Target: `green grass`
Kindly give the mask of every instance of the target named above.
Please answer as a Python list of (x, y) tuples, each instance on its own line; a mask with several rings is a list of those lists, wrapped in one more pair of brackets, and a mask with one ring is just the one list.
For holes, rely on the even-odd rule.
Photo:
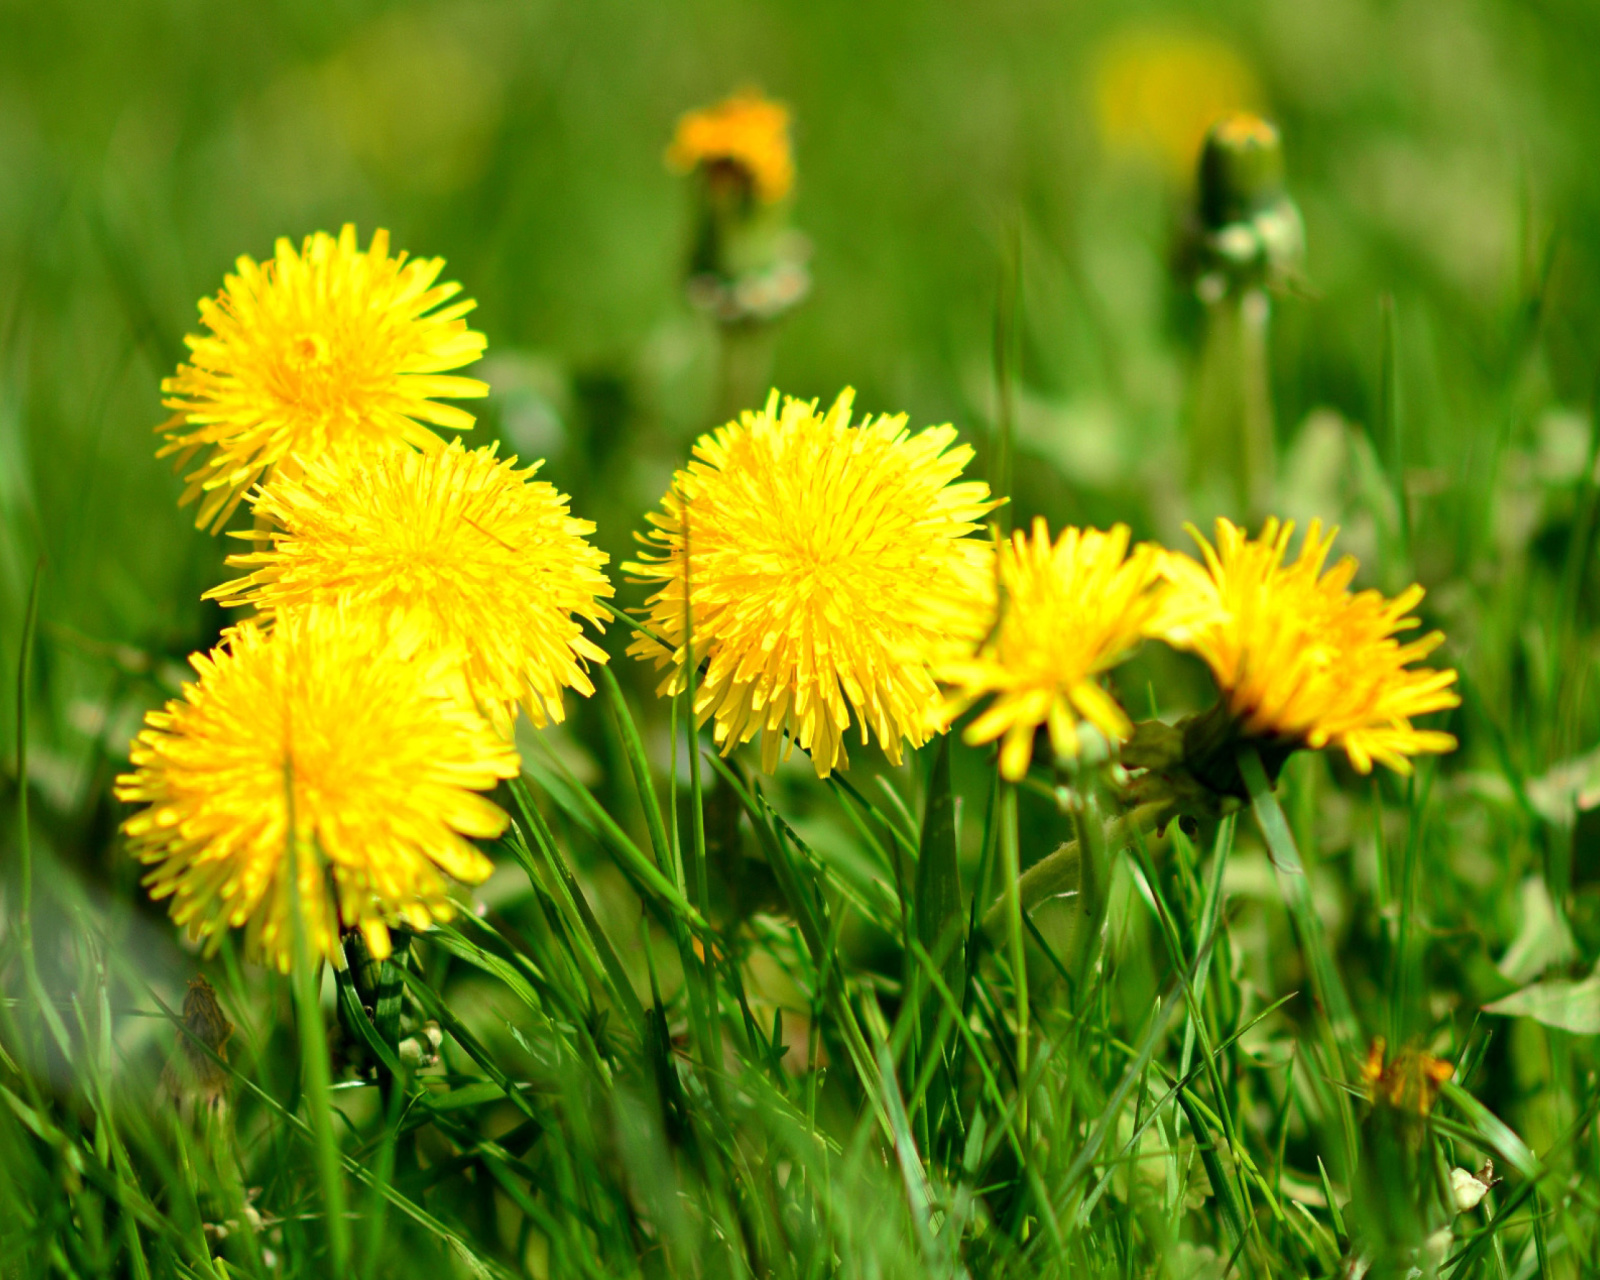
[[(1596, 364), (1600, 333), (1600, 187), (1594, 175), (1600, 21), (1584, 3), (1036, 6), (406, 3), (348, 0), (252, 6), (63, 0), (0, 10), (0, 854), (0, 1276), (1133, 1276), (1316, 1275), (1578, 1276), (1600, 1269), (1600, 993), (1584, 984), (1600, 955), (1600, 883)], [(1182, 200), (1153, 169), (1106, 156), (1094, 130), (1094, 51), (1133, 22), (1218, 34), (1254, 66), (1286, 147), (1309, 244), (1303, 287), (1274, 303), (1270, 372), (1283, 513), (1340, 522), (1368, 586), (1423, 584), (1465, 699), (1447, 721), (1462, 747), (1406, 780), (1302, 753), (1233, 816), (1120, 840), (1089, 773), (1000, 788), (986, 752), (933, 743), (897, 769), (869, 750), (836, 782), (712, 755), (610, 627), (611, 664), (562, 730), (524, 737), (524, 776), (497, 797), (515, 820), (471, 909), (370, 970), (269, 975), (234, 952), (196, 956), (140, 890), (109, 787), (143, 712), (171, 696), (224, 619), (198, 596), (222, 579), (223, 542), (192, 530), (154, 448), (159, 383), (234, 256), (349, 219), (448, 265), (479, 303), (493, 391), (475, 435), (537, 457), (617, 561), (717, 404), (718, 335), (681, 300), (690, 200), (660, 158), (676, 113), (753, 80), (795, 107), (800, 181), (793, 219), (812, 239), (815, 294), (779, 331), (772, 377), (783, 389), (960, 426), (1017, 525), (1123, 522), (1179, 546), (1181, 519), (1208, 513), (1183, 464), (1204, 353), (1202, 308), (1170, 265)], [(222, 1115), (181, 1115), (160, 1082), (180, 1053), (185, 985), (204, 972), (233, 1023)], [(1427, 1123), (1371, 1104), (1360, 1072), (1375, 1035), (1456, 1064)], [(1116, 675), (1124, 706), (1171, 720), (1211, 700), (1198, 664), (1151, 647)], [(1023, 911), (1014, 876), (1080, 835), (1079, 895)], [(1499, 1182), (1467, 1213), (1447, 1211), (1451, 1173), (1492, 1159)]]

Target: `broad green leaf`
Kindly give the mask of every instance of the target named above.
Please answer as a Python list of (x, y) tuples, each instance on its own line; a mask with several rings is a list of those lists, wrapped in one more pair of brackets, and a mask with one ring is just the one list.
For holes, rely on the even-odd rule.
[(1600, 1033), (1600, 974), (1578, 981), (1553, 979), (1531, 985), (1484, 1006), (1486, 1012), (1508, 1016), (1529, 1017), (1546, 1026), (1578, 1034), (1589, 1035)]

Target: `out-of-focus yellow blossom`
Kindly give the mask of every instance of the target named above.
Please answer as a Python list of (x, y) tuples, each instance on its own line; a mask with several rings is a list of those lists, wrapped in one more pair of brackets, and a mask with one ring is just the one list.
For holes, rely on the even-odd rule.
[(689, 172), (701, 167), (727, 164), (745, 176), (759, 201), (770, 205), (786, 198), (794, 182), (794, 167), (789, 135), (790, 114), (786, 106), (769, 100), (754, 90), (744, 90), (711, 107), (689, 112), (681, 117), (666, 155), (668, 165), (678, 172)]
[(1224, 114), (1261, 106), (1257, 79), (1247, 62), (1230, 46), (1215, 38), (1141, 27), (1115, 37), (1100, 49), (1093, 69), (1096, 116), (1103, 145), (1114, 154), (1148, 156), (1158, 160), (1175, 181), (1188, 182), (1208, 129)]

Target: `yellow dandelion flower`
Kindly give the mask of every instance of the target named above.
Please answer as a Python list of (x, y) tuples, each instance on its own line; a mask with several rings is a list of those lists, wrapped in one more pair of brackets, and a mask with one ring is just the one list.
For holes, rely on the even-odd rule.
[(769, 205), (785, 199), (792, 187), (795, 173), (789, 137), (789, 111), (784, 105), (768, 100), (753, 90), (742, 91), (709, 108), (688, 112), (681, 117), (666, 155), (669, 166), (683, 173), (704, 166), (727, 164), (747, 177), (758, 200)]
[(1115, 155), (1148, 155), (1160, 162), (1175, 181), (1188, 181), (1208, 130), (1219, 118), (1235, 111), (1259, 107), (1261, 96), (1255, 73), (1232, 47), (1213, 38), (1138, 27), (1119, 35), (1101, 49), (1095, 63), (1094, 85), (1097, 121), (1103, 144)]
[(483, 397), (489, 388), (479, 380), (446, 374), (481, 357), (487, 341), (462, 319), (476, 304), (469, 299), (443, 305), (461, 289), (457, 283), (435, 283), (444, 260), (390, 256), (387, 231), (376, 232), (367, 251), (359, 251), (354, 227), (347, 224), (336, 239), (323, 232), (307, 237), (298, 253), (287, 238), (277, 240), (274, 257), (262, 265), (243, 255), (218, 296), (199, 303), (205, 334), (189, 336), (190, 361), (162, 383), (163, 403), (174, 415), (157, 429), (168, 440), (157, 456), (176, 455), (179, 470), (204, 449), (210, 452), (187, 476), (180, 506), (200, 499), (196, 527), (218, 529), (252, 485), (280, 465), (289, 469), (345, 442), (405, 443), (430, 451), (443, 442), (428, 426), (468, 429), (473, 415), (436, 399)]
[(232, 629), (217, 650), (191, 658), (200, 679), (160, 711), (151, 711), (130, 752), (134, 772), (117, 778), (117, 798), (146, 806), (123, 825), (133, 853), (152, 868), (143, 879), (154, 899), (171, 898), (170, 916), (196, 940), (215, 944), (227, 928), (244, 928), (247, 954), (287, 972), (294, 949), (288, 832), (293, 821), (299, 899), (310, 952), (339, 963), (339, 930), (360, 927), (374, 956), (389, 954), (388, 924), (404, 922), (420, 929), (451, 914), (446, 877), (474, 884), (488, 877), (492, 865), (469, 838), (495, 838), (507, 824), (506, 815), (478, 792), (518, 773), (517, 753), (481, 716), (449, 694), (444, 671), (410, 659), (371, 625), (343, 611), (317, 608), (283, 618), (270, 633), (248, 622)]
[(584, 663), (607, 661), (607, 654), (583, 633), (582, 619), (602, 629), (603, 607), (597, 602), (614, 591), (601, 569), (608, 557), (586, 540), (596, 526), (569, 514), (568, 498), (548, 483), (531, 480), (541, 463), (518, 470), (516, 457), (497, 458), (497, 443), (468, 452), (454, 439), (444, 449), (425, 454), (409, 450), (337, 451), (310, 462), (301, 475), (278, 474), (255, 499), (257, 513), (275, 521), (280, 528), (237, 535), (264, 545), (252, 553), (230, 556), (227, 563), (254, 571), (207, 593), (229, 607), (253, 606), (269, 620), (310, 604), (340, 602), (392, 621), (408, 650), (434, 656), (458, 654), (469, 696), (507, 733), (520, 703), (536, 725), (563, 720), (562, 689), (594, 693)]
[(1187, 556), (1169, 553), (1163, 568), (1190, 617), (1162, 627), (1164, 638), (1178, 647), (1193, 650), (1208, 663), (1230, 709), (1245, 734), (1309, 748), (1339, 747), (1362, 774), (1377, 760), (1400, 773), (1410, 772), (1409, 755), (1453, 751), (1457, 741), (1448, 733), (1413, 728), (1411, 718), (1460, 705), (1451, 688), (1457, 673), (1409, 666), (1434, 651), (1445, 639), (1438, 631), (1403, 645), (1395, 636), (1420, 624), (1410, 614), (1425, 592), (1415, 584), (1391, 601), (1372, 589), (1353, 594), (1347, 589), (1359, 566), (1347, 556), (1326, 573), (1322, 570), (1337, 531), (1323, 535), (1319, 521), (1310, 524), (1297, 561), (1284, 565), (1294, 525), (1269, 518), (1256, 541), (1226, 519), (1217, 520), (1215, 548), (1191, 527), (1205, 559), (1203, 566)]
[(672, 694), (684, 688), (685, 596), (692, 597), (694, 660), (711, 659), (695, 696), (698, 723), (715, 718), (714, 737), (725, 753), (761, 732), (763, 768), (775, 769), (787, 737), (809, 753), (819, 777), (847, 764), (844, 736), (855, 715), (864, 743), (874, 736), (892, 761), (900, 761), (902, 739), (919, 746), (932, 730), (939, 697), (928, 666), (939, 646), (981, 624), (981, 606), (991, 573), (991, 544), (968, 536), (994, 504), (983, 481), (956, 482), (972, 454), (949, 425), (909, 433), (904, 413), (850, 424), (854, 393), (847, 388), (825, 414), (809, 403), (772, 394), (764, 408), (699, 439), (689, 468), (679, 471), (645, 540), (660, 555), (622, 567), (642, 580), (665, 584), (649, 600), (651, 625), (674, 649), (640, 638), (628, 651), (674, 669), (659, 691)]
[(999, 766), (1005, 779), (1019, 781), (1030, 766), (1036, 730), (1045, 725), (1057, 757), (1075, 757), (1079, 750), (1079, 723), (1086, 720), (1114, 743), (1126, 739), (1133, 726), (1098, 678), (1131, 654), (1161, 612), (1165, 594), (1159, 549), (1146, 543), (1129, 552), (1129, 529), (1119, 524), (1108, 532), (1067, 527), (1053, 544), (1045, 520), (1036, 518), (1030, 535), (1019, 530), (1000, 544), (997, 568), (999, 591), (990, 601), (987, 635), (969, 656), (939, 664), (935, 672), (949, 690), (943, 714), (946, 723), (991, 694), (994, 699), (966, 730), (964, 739), (975, 746), (1003, 737)]

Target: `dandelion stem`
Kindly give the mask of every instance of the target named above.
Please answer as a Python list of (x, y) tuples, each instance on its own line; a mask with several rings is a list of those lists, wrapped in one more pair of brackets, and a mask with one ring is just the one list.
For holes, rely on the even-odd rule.
[(294, 789), (294, 763), (291, 757), (284, 762), (284, 782), (290, 915), (293, 937), (293, 985), (300, 1036), (304, 1085), (311, 1119), (334, 1274), (345, 1275), (349, 1252), (349, 1234), (339, 1162), (340, 1155), (332, 1125), (330, 1094), (331, 1080), (325, 1031), (319, 997), (321, 964), (313, 965), (302, 901), (302, 883), (299, 865), (300, 853)]
[[(1009, 951), (1015, 998), (1016, 1069), (1019, 1082), (1026, 1081), (1028, 1072), (1029, 1014), (1025, 941), (1022, 920), (1016, 787), (1011, 784), (1002, 784), (999, 835)], [(1028, 1098), (1022, 1097), (1018, 1112), (1018, 1130), (1025, 1142), (1028, 1131)]]

